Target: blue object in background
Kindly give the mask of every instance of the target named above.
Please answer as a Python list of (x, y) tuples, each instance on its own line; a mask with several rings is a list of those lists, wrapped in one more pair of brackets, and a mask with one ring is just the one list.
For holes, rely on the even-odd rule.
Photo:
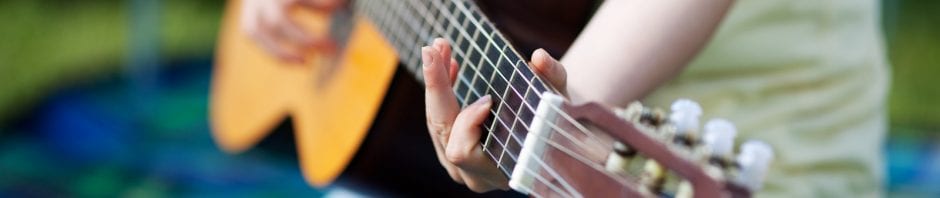
[(129, 82), (123, 78), (108, 78), (64, 88), (47, 98), (30, 114), (3, 128), (4, 133), (0, 133), (0, 197), (102, 197), (143, 195), (152, 196), (207, 196), (214, 197), (321, 196), (321, 192), (305, 184), (296, 161), (291, 158), (280, 158), (262, 149), (256, 149), (243, 154), (233, 155), (221, 152), (214, 144), (209, 133), (207, 114), (211, 62), (207, 57), (174, 63), (152, 74), (156, 78), (154, 88), (165, 91), (149, 100), (150, 114), (135, 113), (138, 100), (130, 96), (138, 92), (127, 89)]
[(913, 134), (911, 133), (904, 133), (905, 129), (893, 129), (895, 136), (890, 136), (886, 146), (888, 175), (887, 182), (889, 195), (896, 196), (913, 196), (940, 197), (940, 144), (937, 144), (937, 137), (926, 137), (899, 134)]
[(115, 107), (128, 106), (124, 104), (112, 104), (108, 106), (103, 106), (95, 103), (95, 99), (91, 98), (77, 89), (62, 90), (52, 97), (36, 112), (36, 120), (30, 127), (34, 128), (41, 136), (44, 146), (48, 148), (58, 156), (62, 156), (71, 165), (81, 165), (99, 163), (105, 161), (115, 161), (124, 158), (132, 148), (129, 145), (135, 137), (131, 131), (130, 122), (132, 117), (126, 116), (127, 113), (108, 111)]

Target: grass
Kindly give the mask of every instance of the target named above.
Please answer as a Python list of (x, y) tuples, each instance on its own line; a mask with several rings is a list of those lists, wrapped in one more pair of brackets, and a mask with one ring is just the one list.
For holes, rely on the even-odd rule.
[[(60, 0), (14, 0), (0, 2), (0, 18), (6, 19), (0, 29), (0, 103), (0, 123), (7, 121), (15, 114), (30, 110), (28, 108), (61, 85), (80, 83), (120, 72), (128, 56), (131, 15), (127, 1), (106, 0), (77, 2)], [(210, 54), (213, 48), (220, 18), (222, 1), (199, 1), (169, 0), (163, 2), (155, 30), (159, 30), (160, 52), (168, 60), (174, 57)]]
[(889, 97), (889, 107), (892, 125), (921, 128), (925, 132), (940, 130), (940, 35), (940, 15), (935, 14), (940, 8), (940, 2), (932, 1), (901, 1), (896, 3), (898, 8), (896, 14), (890, 11), (886, 12), (886, 24), (888, 35), (888, 50), (893, 72), (892, 79), (892, 85)]

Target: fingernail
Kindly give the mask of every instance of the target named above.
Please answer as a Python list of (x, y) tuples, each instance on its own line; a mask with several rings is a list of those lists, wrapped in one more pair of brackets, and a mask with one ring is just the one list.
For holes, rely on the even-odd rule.
[(426, 46), (425, 46), (421, 48), (422, 60), (422, 65), (426, 67), (429, 66), (432, 60), (432, 57), (428, 54), (430, 54), (430, 47)]
[(552, 57), (547, 51), (542, 48), (540, 48), (536, 50), (536, 53), (541, 53), (543, 57), (546, 61), (552, 61), (553, 58)]
[(535, 53), (540, 53), (544, 55), (549, 55), (546, 50), (543, 49), (543, 48), (539, 48), (535, 50)]
[(487, 109), (491, 104), (490, 103), (492, 99), (491, 96), (492, 95), (486, 95), (480, 98), (475, 102), (474, 101), (474, 105), (482, 105), (480, 104), (486, 105)]
[(442, 38), (436, 38), (432, 41), (437, 45), (443, 45), (447, 43), (447, 40), (446, 40)]

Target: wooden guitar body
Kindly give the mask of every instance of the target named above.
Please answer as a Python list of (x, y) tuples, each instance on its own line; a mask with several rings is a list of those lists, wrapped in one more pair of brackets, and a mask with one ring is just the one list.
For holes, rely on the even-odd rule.
[[(288, 64), (269, 55), (239, 28), (241, 0), (230, 0), (227, 5), (217, 47), (211, 91), (210, 113), (213, 138), (223, 150), (233, 153), (244, 151), (256, 144), (288, 116), (292, 118), (301, 168), (307, 181), (316, 186), (326, 185), (340, 174), (359, 147), (377, 112), (396, 68), (397, 60), (395, 53), (367, 19), (355, 18), (347, 25), (352, 25), (347, 42), (335, 57), (323, 54), (313, 53), (308, 55), (306, 64)], [(307, 30), (317, 34), (327, 34), (331, 20), (328, 16), (298, 9), (291, 12), (293, 19), (298, 20)]]

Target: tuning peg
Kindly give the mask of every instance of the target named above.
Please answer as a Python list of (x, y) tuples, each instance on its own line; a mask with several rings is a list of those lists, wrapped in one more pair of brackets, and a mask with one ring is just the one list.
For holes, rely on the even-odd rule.
[(760, 190), (762, 186), (764, 177), (774, 154), (772, 148), (767, 144), (763, 142), (754, 140), (750, 140), (741, 145), (741, 153), (737, 156), (737, 161), (741, 166), (741, 172), (737, 179), (737, 183), (746, 187), (752, 192), (756, 192)]
[(733, 142), (736, 135), (736, 128), (732, 123), (724, 119), (717, 118), (708, 121), (705, 126), (703, 138), (703, 141), (710, 151), (712, 155), (723, 156), (728, 156), (732, 154)]
[(672, 112), (670, 116), (670, 121), (675, 124), (676, 130), (677, 135), (684, 135), (689, 133), (693, 133), (697, 131), (699, 126), (699, 118), (702, 114), (702, 110), (699, 104), (691, 100), (687, 99), (677, 99), (671, 106)]

